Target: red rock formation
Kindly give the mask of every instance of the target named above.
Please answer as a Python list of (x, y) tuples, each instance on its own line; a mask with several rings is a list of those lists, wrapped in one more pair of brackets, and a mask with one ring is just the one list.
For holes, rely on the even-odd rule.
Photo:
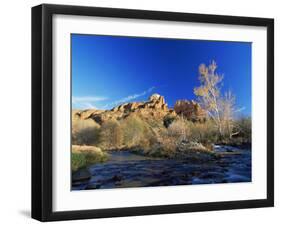
[(110, 110), (88, 110), (80, 111), (74, 110), (72, 118), (74, 120), (82, 120), (91, 118), (92, 119), (99, 124), (101, 124), (107, 120), (114, 119), (118, 120), (126, 117), (130, 115), (135, 115), (141, 118), (149, 120), (155, 120), (159, 121), (163, 120), (165, 116), (174, 117), (180, 115), (184, 116), (186, 119), (196, 121), (202, 121), (206, 119), (206, 114), (204, 110), (200, 106), (197, 102), (193, 101), (181, 100), (177, 101), (173, 109), (169, 109), (167, 103), (165, 103), (164, 97), (158, 94), (153, 94), (148, 101), (144, 102), (134, 102), (122, 104)]
[(185, 100), (178, 100), (175, 105), (174, 108), (175, 112), (179, 115), (181, 115), (185, 117), (186, 119), (194, 121), (204, 121), (206, 118), (206, 113), (201, 107), (198, 103), (192, 100), (191, 101)]

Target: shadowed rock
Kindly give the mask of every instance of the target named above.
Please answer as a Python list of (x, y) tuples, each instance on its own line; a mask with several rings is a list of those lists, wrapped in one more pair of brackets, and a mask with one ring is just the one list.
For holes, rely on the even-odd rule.
[(85, 169), (83, 169), (78, 171), (74, 173), (73, 173), (72, 177), (72, 181), (74, 182), (85, 181), (89, 180), (91, 177), (91, 172), (90, 174), (89, 170)]
[(181, 115), (185, 117), (186, 119), (194, 121), (204, 121), (206, 118), (206, 111), (202, 109), (200, 105), (196, 102), (192, 100), (191, 101), (185, 100), (178, 100), (175, 105), (174, 108), (175, 112), (179, 115)]

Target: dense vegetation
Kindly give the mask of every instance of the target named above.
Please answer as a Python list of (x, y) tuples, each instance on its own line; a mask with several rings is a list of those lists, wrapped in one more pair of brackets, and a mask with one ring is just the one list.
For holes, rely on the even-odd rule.
[(223, 137), (218, 131), (212, 119), (202, 123), (188, 121), (182, 117), (176, 117), (166, 128), (163, 122), (154, 122), (154, 125), (150, 125), (144, 120), (137, 116), (132, 116), (119, 121), (113, 120), (108, 121), (101, 126), (96, 123), (92, 123), (91, 119), (78, 121), (77, 124), (82, 124), (81, 129), (72, 134), (72, 143), (79, 145), (87, 145), (96, 146), (104, 150), (114, 150), (127, 149), (136, 147), (140, 147), (145, 150), (148, 149), (153, 149), (153, 146), (163, 144), (166, 148), (180, 143), (183, 141), (200, 143), (204, 145), (208, 145), (218, 143), (239, 144), (246, 143), (250, 143), (251, 139), (251, 118), (245, 118), (237, 119), (234, 123), (236, 128), (239, 128), (240, 132), (234, 136), (230, 137), (226, 133)]

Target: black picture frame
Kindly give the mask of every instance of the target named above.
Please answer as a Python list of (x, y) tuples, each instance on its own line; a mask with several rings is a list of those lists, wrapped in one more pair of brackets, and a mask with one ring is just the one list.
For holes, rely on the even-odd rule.
[[(260, 18), (198, 14), (152, 11), (110, 8), (87, 7), (43, 4), (32, 8), (32, 218), (43, 221), (71, 220), (75, 219), (98, 218), (130, 216), (140, 215), (161, 214), (187, 212), (235, 209), (265, 207), (269, 207), (274, 206), (274, 19)], [(186, 204), (176, 204), (153, 206), (84, 210), (79, 210), (56, 212), (52, 210), (52, 133), (52, 37), (52, 18), (54, 14), (75, 15), (106, 17), (144, 19), (152, 20), (173, 21), (219, 24), (228, 25), (236, 25), (259, 26), (267, 28), (267, 198), (265, 199), (217, 202)]]

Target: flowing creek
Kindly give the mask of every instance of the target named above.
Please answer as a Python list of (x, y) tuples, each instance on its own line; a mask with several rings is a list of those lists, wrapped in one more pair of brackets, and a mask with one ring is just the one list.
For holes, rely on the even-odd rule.
[(186, 160), (153, 158), (135, 154), (129, 151), (108, 152), (110, 156), (107, 162), (93, 165), (88, 168), (91, 175), (90, 180), (78, 181), (72, 183), (72, 190), (97, 189), (135, 187), (159, 186), (178, 185), (202, 184), (223, 183), (246, 182), (251, 182), (251, 151), (248, 149), (241, 149), (229, 146), (223, 146), (215, 145), (215, 152), (219, 153), (223, 153), (222, 157), (212, 161), (194, 163)]

